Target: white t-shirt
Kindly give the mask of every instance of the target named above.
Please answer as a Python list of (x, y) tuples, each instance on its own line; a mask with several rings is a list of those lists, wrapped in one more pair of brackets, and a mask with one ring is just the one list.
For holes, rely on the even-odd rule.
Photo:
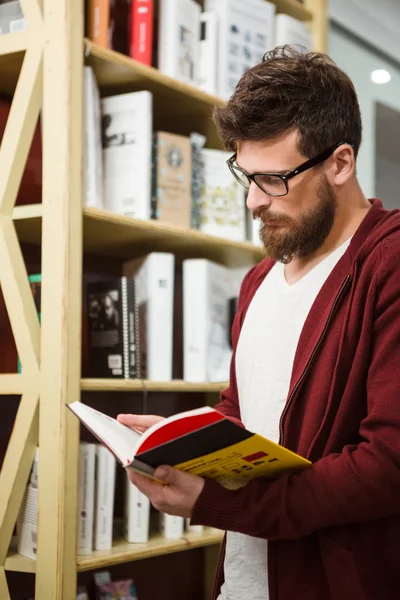
[[(322, 286), (336, 264), (348, 247), (351, 240), (347, 240), (296, 283), (291, 286), (286, 282), (283, 263), (276, 263), (259, 287), (250, 304), (242, 327), (237, 347), (235, 363), (241, 419), (246, 428), (278, 443), (279, 437), (279, 421), (287, 399), (295, 353), (304, 323), (312, 305)], [(224, 569), (225, 580), (218, 600), (242, 600), (247, 597), (253, 600), (268, 600), (267, 540), (228, 531)]]

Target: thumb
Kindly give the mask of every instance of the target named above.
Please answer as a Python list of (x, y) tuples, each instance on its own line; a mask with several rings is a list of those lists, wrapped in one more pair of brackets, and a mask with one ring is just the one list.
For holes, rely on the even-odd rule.
[(176, 470), (171, 467), (167, 465), (164, 465), (157, 468), (154, 473), (154, 477), (161, 482), (170, 485), (175, 482), (176, 474)]

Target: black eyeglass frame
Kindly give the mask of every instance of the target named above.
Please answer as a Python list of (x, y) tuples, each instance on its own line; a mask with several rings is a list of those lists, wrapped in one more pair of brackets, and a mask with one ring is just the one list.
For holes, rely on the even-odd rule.
[[(236, 159), (237, 155), (236, 153), (226, 161), (229, 169), (237, 181), (246, 189), (250, 189), (250, 182), (254, 182), (257, 187), (267, 194), (274, 197), (281, 197), (287, 195), (289, 191), (288, 181), (294, 177), (327, 160), (337, 148), (344, 144), (349, 144), (352, 148), (354, 144), (347, 142), (338, 142), (312, 159), (309, 159), (294, 169), (283, 174), (268, 172), (257, 172), (249, 174), (239, 167), (233, 164)], [(285, 186), (286, 192), (282, 194), (274, 194), (267, 191), (256, 181), (257, 176), (263, 176), (276, 177), (282, 180)], [(240, 171), (249, 181), (248, 187), (242, 182), (236, 174), (235, 170)]]

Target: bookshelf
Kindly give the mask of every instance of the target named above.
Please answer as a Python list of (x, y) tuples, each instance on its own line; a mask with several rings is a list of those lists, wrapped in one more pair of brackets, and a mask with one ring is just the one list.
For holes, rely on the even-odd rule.
[[(26, 32), (0, 35), (0, 92), (15, 96), (0, 150), (0, 254), (0, 281), (18, 351), (24, 367), (23, 376), (13, 373), (0, 375), (0, 393), (22, 395), (0, 476), (0, 598), (10, 600), (5, 571), (35, 573), (35, 597), (41, 600), (72, 600), (76, 595), (77, 572), (204, 546), (211, 549), (222, 540), (222, 532), (207, 530), (202, 534), (189, 534), (179, 540), (166, 540), (155, 537), (145, 546), (115, 541), (112, 551), (81, 557), (76, 554), (77, 490), (79, 431), (78, 421), (65, 410), (65, 403), (76, 399), (82, 391), (134, 392), (146, 387), (149, 391), (216, 394), (227, 384), (194, 384), (181, 381), (165, 382), (117, 381), (81, 379), (81, 296), (83, 252), (120, 259), (132, 257), (136, 249), (173, 251), (181, 258), (202, 257), (237, 266), (263, 258), (262, 250), (248, 243), (236, 243), (157, 223), (148, 223), (93, 209), (82, 209), (82, 141), (83, 137), (82, 90), (82, 64), (90, 64), (96, 73), (103, 95), (145, 89), (154, 93), (154, 126), (185, 134), (194, 129), (207, 135), (210, 147), (220, 147), (210, 117), (213, 106), (223, 101), (163, 75), (158, 70), (141, 65), (127, 57), (93, 44), (83, 36), (84, 0), (20, 0), (28, 25)], [(37, 444), (41, 449), (39, 481), (39, 527), (37, 561), (32, 561), (8, 550)], [(43, 111), (43, 204), (14, 207), (19, 183), (41, 107)], [(326, 0), (275, 0), (278, 10), (309, 23), (313, 30), (315, 49), (324, 51), (326, 47)], [(39, 326), (20, 243), (40, 245), (43, 277), (42, 294), (42, 322)]]

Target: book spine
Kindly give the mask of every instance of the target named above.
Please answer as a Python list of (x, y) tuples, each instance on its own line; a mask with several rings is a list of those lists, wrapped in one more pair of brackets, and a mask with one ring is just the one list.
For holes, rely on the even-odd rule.
[(116, 461), (108, 449), (101, 445), (96, 445), (96, 501), (95, 524), (95, 550), (109, 550), (112, 546), (113, 517), (115, 482)]
[(176, 516), (168, 515), (164, 513), (160, 513), (160, 531), (163, 537), (167, 539), (178, 539), (183, 537), (184, 529), (184, 518)]
[(190, 136), (191, 147), (192, 151), (192, 175), (191, 198), (191, 228), (200, 229), (201, 223), (201, 213), (202, 189), (204, 186), (204, 164), (202, 158), (202, 153), (206, 140), (205, 136), (193, 132)]
[(138, 324), (138, 312), (136, 290), (136, 286), (134, 278), (130, 278), (124, 277), (125, 285), (125, 309), (126, 313), (124, 326), (126, 329), (124, 336), (126, 346), (124, 349), (124, 376), (127, 378), (133, 378), (140, 377), (140, 365), (139, 354), (140, 350)]
[(122, 277), (121, 282), (121, 295), (122, 317), (122, 332), (123, 354), (123, 374), (124, 378), (130, 378), (130, 362), (129, 357), (130, 353), (129, 346), (129, 319), (128, 296), (128, 283), (126, 277)]
[(153, 21), (153, 0), (133, 0), (132, 5), (132, 17), (131, 44), (130, 53), (132, 58), (146, 65), (151, 66), (152, 62)]
[(19, 513), (17, 523), (17, 549), (18, 553), (36, 561), (38, 522), (38, 479), (39, 457), (39, 450), (37, 447), (35, 455), (28, 485), (27, 485)]
[(80, 443), (79, 474), (79, 488), (78, 511), (78, 545), (77, 550), (78, 554), (84, 555), (91, 554), (93, 550), (93, 534), (94, 512), (94, 492), (95, 470), (95, 462), (96, 444)]
[(84, 179), (85, 185), (84, 202), (85, 206), (90, 207), (103, 208), (102, 193), (102, 180), (103, 176), (102, 171), (101, 134), (101, 120), (100, 97), (95, 75), (91, 67), (84, 67), (84, 110), (85, 116), (84, 139)]
[(149, 527), (150, 505), (149, 499), (134, 486), (130, 482), (128, 478), (126, 478), (125, 499), (125, 514), (124, 533), (126, 541), (130, 543), (144, 543), (148, 542), (149, 536)]
[(88, 37), (94, 42), (103, 47), (109, 47), (109, 29), (110, 7), (110, 0), (88, 0), (87, 11), (87, 19)]
[(172, 380), (173, 357), (172, 353), (173, 345), (173, 313), (174, 291), (174, 273), (175, 259), (172, 253), (151, 253), (147, 259), (147, 284), (149, 292), (146, 339), (148, 343), (147, 360), (147, 378), (154, 381), (167, 381)]
[(158, 215), (158, 201), (157, 196), (158, 172), (158, 136), (157, 132), (154, 132), (152, 138), (152, 164), (151, 191), (151, 219), (157, 219)]
[(218, 18), (216, 13), (212, 11), (204, 11), (200, 17), (200, 31), (199, 54), (198, 79), (198, 85), (201, 90), (214, 95), (217, 93), (217, 72), (218, 40)]
[(184, 380), (192, 382), (203, 382), (207, 381), (207, 341), (209, 324), (207, 318), (208, 314), (207, 307), (207, 291), (208, 287), (207, 268), (207, 261), (199, 259), (190, 259), (183, 262), (183, 348)]
[(188, 518), (185, 520), (186, 530), (187, 532), (192, 533), (203, 533), (204, 529), (204, 526), (200, 525), (190, 525), (190, 518)]

